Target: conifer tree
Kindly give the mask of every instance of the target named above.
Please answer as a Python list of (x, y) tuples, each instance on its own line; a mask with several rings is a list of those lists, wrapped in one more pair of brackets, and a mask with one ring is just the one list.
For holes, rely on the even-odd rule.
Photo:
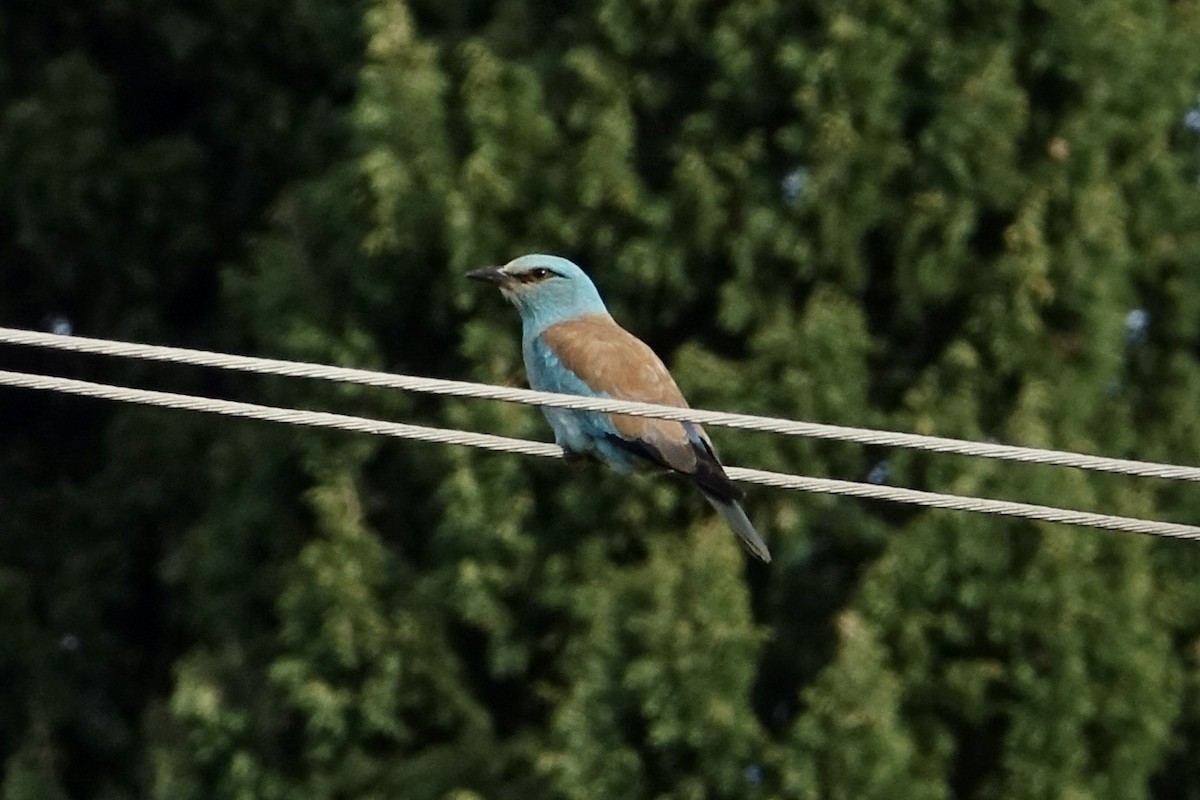
[[(88, 332), (192, 340), (251, 353), (516, 385), (524, 382), (515, 315), (462, 280), (463, 271), (534, 250), (562, 253), (589, 269), (617, 318), (662, 354), (694, 406), (1195, 464), (1200, 462), (1196, 135), (1187, 122), (1198, 85), (1196, 7), (1143, 0), (840, 2), (477, 3), (374, 0), (363, 7), (294, 2), (285, 21), (257, 2), (211, 13), (146, 11), (156, 55), (195, 80), (216, 80), (201, 125), (162, 138), (123, 126), (131, 77), (83, 48), (65, 57), (41, 51), (32, 10), (0, 18), (27, 61), (0, 60), (0, 154), (5, 254), (47, 269), (88, 258), (90, 284), (9, 265), (25, 293), (0, 298), (0, 310), (34, 324), (63, 284), (88, 297)], [(172, 797), (1175, 798), (1200, 791), (1193, 753), (1200, 734), (1200, 551), (1186, 543), (753, 489), (746, 506), (778, 556), (770, 567), (750, 564), (694, 495), (675, 483), (431, 445), (144, 412), (96, 413), (95, 459), (48, 483), (62, 462), (36, 454), (55, 409), (10, 436), (0, 469), (16, 492), (0, 549), (0, 616), (0, 667), (24, 702), (0, 707), (6, 797), (87, 795)], [(1200, 512), (1191, 488), (1063, 470), (711, 430), (728, 463), (1184, 521)], [(534, 409), (284, 381), (229, 380), (220, 389), (278, 405), (308, 405), (531, 438), (549, 438)], [(166, 239), (192, 270), (223, 261), (199, 320), (177, 320), (171, 300), (192, 284), (156, 264)], [(111, 223), (127, 191), (143, 205), (127, 244)], [(123, 30), (118, 6), (100, 3), (96, 18)], [(111, 623), (153, 606), (152, 622)]]

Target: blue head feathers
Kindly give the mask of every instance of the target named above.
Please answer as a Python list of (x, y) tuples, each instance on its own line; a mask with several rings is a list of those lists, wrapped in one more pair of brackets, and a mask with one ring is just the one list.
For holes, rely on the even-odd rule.
[(467, 273), (469, 278), (496, 284), (505, 297), (516, 306), (522, 317), (525, 337), (535, 336), (553, 324), (592, 314), (607, 314), (607, 310), (592, 281), (580, 267), (565, 258), (540, 254), (531, 254), (519, 257), (502, 266), (484, 268)]

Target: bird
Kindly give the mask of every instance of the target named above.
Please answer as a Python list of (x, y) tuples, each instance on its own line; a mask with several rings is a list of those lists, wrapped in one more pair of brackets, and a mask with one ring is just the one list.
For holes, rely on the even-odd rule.
[[(522, 321), (522, 352), (529, 384), (534, 390), (683, 407), (689, 406), (665, 365), (649, 346), (619, 325), (610, 314), (592, 280), (577, 264), (563, 257), (529, 253), (499, 266), (490, 266), (468, 272), (467, 278), (497, 286), (503, 297), (516, 306)], [(608, 413), (541, 407), (557, 442), (569, 459), (595, 459), (621, 472), (666, 469), (686, 476), (727, 523), (747, 552), (764, 562), (771, 562), (771, 553), (742, 508), (743, 493), (727, 475), (706, 433), (699, 424)]]

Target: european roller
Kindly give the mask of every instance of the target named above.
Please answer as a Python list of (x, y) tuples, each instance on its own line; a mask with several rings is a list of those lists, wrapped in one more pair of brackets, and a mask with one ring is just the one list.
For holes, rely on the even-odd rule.
[[(669, 372), (650, 347), (618, 325), (610, 315), (594, 284), (579, 266), (562, 257), (534, 254), (518, 258), (502, 266), (482, 268), (468, 273), (469, 278), (494, 284), (519, 311), (523, 323), (522, 350), (529, 383), (535, 390), (687, 407), (686, 401)], [(742, 491), (728, 478), (705, 431), (697, 424), (632, 416), (542, 407), (557, 442), (569, 456), (593, 457), (622, 472), (645, 468), (665, 468), (687, 476), (732, 529), (748, 552), (767, 563), (771, 560), (769, 550), (741, 507)]]

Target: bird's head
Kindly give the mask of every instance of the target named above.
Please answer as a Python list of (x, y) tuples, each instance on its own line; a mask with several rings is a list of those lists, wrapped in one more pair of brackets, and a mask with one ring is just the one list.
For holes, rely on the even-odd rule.
[(535, 334), (556, 323), (590, 314), (606, 314), (607, 310), (591, 280), (581, 268), (569, 260), (556, 256), (533, 254), (519, 257), (501, 266), (481, 268), (466, 274), (468, 278), (494, 284), (499, 288), (504, 297), (516, 306), (524, 320), (527, 333)]

